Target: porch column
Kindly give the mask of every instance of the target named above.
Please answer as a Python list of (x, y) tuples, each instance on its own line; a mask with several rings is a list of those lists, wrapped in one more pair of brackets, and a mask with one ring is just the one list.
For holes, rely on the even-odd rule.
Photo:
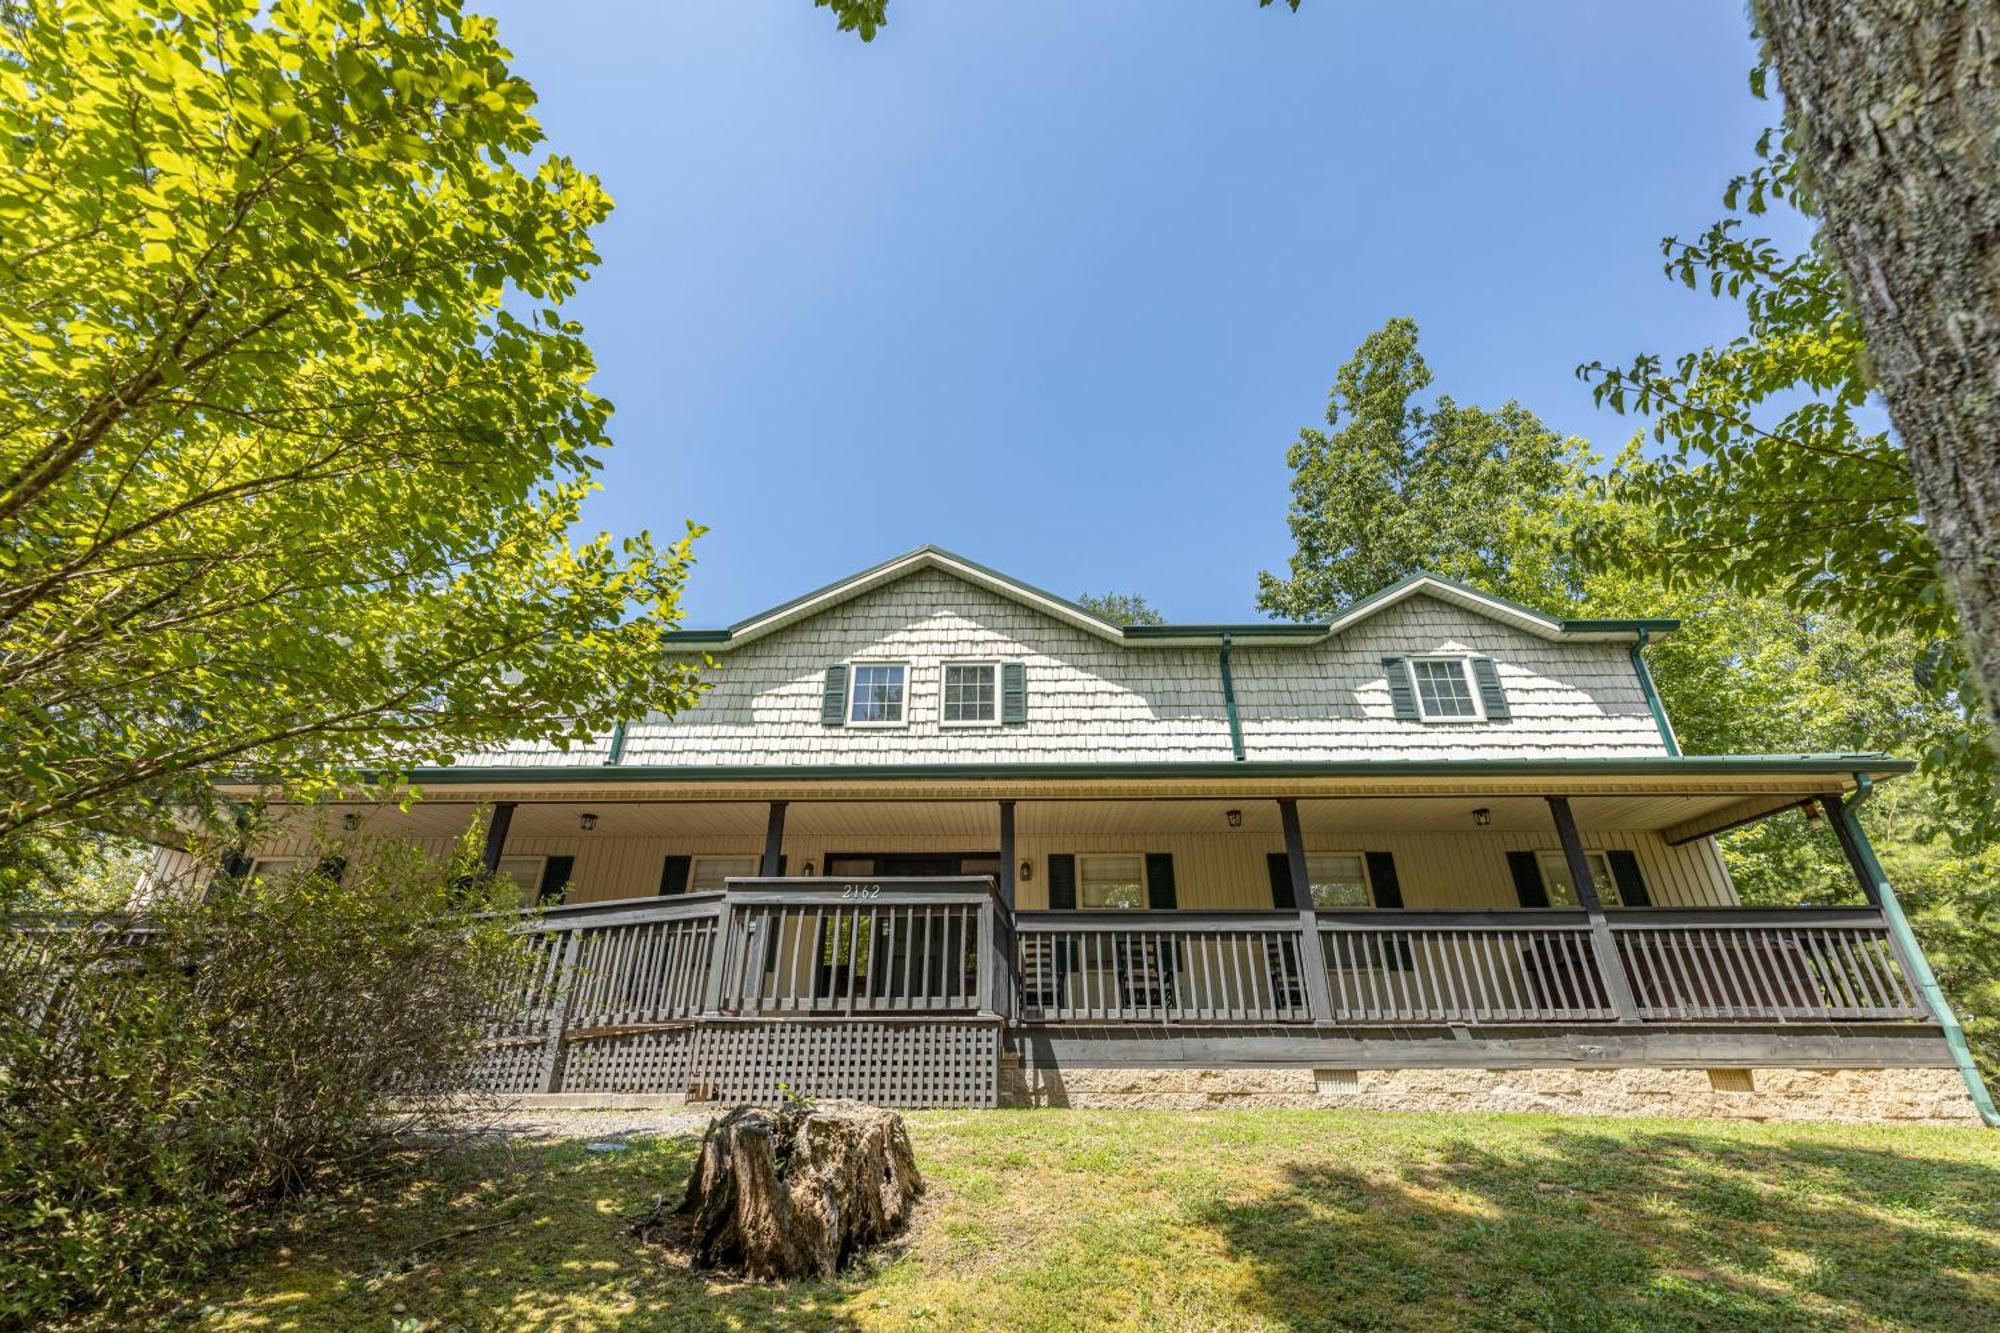
[(998, 890), (1001, 900), (1010, 916), (1016, 907), (1015, 820), (1015, 801), (1003, 800), (998, 803), (999, 813), (999, 861)]
[(1583, 847), (1567, 796), (1545, 797), (1549, 805), (1579, 903), (1589, 918), (1594, 954), (1606, 986), (1611, 1006), (1620, 1022), (1640, 1022), (1637, 1005), (1602, 903), (1598, 896), (1590, 863)]
[(495, 874), (502, 856), (517, 802), (499, 802), (494, 805), (486, 832), (481, 858), (482, 867), (489, 877)]
[(765, 842), (759, 870), (760, 877), (775, 877), (781, 874), (782, 849), (787, 803), (783, 801), (772, 801), (769, 805)]
[(1300, 922), (1300, 965), (1304, 974), (1308, 1004), (1315, 1022), (1331, 1023), (1333, 1016), (1333, 1006), (1323, 943), (1311, 891), (1304, 840), (1295, 798), (1281, 798), (1277, 801), (1281, 818), (1290, 883)]
[(1883, 906), (1877, 882), (1861, 853), (1846, 822), (1845, 814), (1836, 797), (1821, 797), (1819, 803), (1848, 863), (1868, 902), (1879, 910)]

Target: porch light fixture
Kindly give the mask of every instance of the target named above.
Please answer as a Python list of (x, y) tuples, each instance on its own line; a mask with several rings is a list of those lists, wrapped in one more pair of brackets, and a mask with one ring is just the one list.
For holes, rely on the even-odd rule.
[(586, 812), (580, 815), (580, 826), (582, 831), (589, 832), (595, 830), (598, 820), (598, 814)]
[(1241, 827), (1243, 822), (1243, 812), (1239, 809), (1231, 809), (1226, 812), (1225, 816), (1228, 826), (1233, 829)]
[(1018, 869), (1018, 881), (1023, 882), (1031, 881), (1033, 877), (1033, 865), (1031, 860), (1023, 859), (1020, 863)]
[(808, 878), (816, 876), (816, 871), (815, 864), (812, 860), (808, 860), (803, 864), (802, 871), (803, 876)]
[(1476, 826), (1483, 828), (1491, 825), (1491, 809), (1484, 807), (1474, 809), (1471, 813)]

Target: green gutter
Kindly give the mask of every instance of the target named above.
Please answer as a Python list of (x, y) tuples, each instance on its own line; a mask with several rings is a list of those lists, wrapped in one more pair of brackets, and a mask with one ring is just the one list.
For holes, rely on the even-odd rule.
[(1873, 794), (1873, 781), (1867, 773), (1855, 773), (1857, 793), (1839, 804), (1839, 814), (1874, 885), (1884, 919), (1910, 968), (1913, 977), (1940, 1026), (1951, 1054), (1980, 1118), (1989, 1127), (2000, 1127), (2000, 1116), (1973, 1059), (1961, 1025), (1946, 998), (1855, 812)]
[(1668, 755), (1679, 758), (1681, 751), (1643, 655), (1643, 650), (1648, 642), (1651, 624), (1638, 621), (1635, 639), (1629, 650), (1630, 659), (1644, 697), (1661, 736)]
[(670, 766), (523, 766), (420, 768), (405, 774), (410, 781), (442, 785), (507, 783), (549, 785), (571, 782), (760, 782), (816, 781), (1145, 779), (1266, 777), (1276, 779), (1330, 777), (1378, 778), (1433, 777), (1697, 776), (1848, 775), (1862, 769), (1876, 777), (1909, 773), (1916, 765), (1884, 754), (1838, 754), (1769, 756), (1629, 756), (1616, 758), (1176, 762), (1142, 762), (858, 765), (854, 763), (738, 766), (700, 765)]
[(1234, 689), (1230, 661), (1232, 638), (1231, 632), (1224, 632), (1219, 650), (1219, 667), (1234, 759), (1240, 763), (1247, 758)]

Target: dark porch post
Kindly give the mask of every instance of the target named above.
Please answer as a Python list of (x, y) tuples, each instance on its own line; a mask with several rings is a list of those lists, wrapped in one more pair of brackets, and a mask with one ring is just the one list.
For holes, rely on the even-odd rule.
[(999, 862), (998, 891), (1007, 911), (1011, 915), (1016, 908), (1015, 851), (1015, 801), (1003, 800), (999, 802)]
[(1589, 918), (1594, 953), (1606, 986), (1611, 1006), (1620, 1022), (1640, 1022), (1637, 1005), (1602, 904), (1597, 894), (1593, 874), (1567, 797), (1551, 796), (1545, 798), (1549, 805), (1579, 903)]
[(1004, 1019), (1012, 1013), (1017, 984), (1017, 962), (1014, 938), (1014, 916), (1016, 909), (1016, 802), (1002, 799), (998, 804), (999, 825), (997, 890), (1000, 901), (992, 928), (988, 934), (990, 957), (981, 963), (981, 976), (989, 979), (992, 989), (986, 1003)]
[(1850, 867), (1868, 902), (1879, 909), (1883, 906), (1877, 882), (1861, 853), (1846, 822), (1845, 814), (1836, 797), (1821, 797), (1820, 805)]
[(481, 854), (481, 865), (488, 876), (495, 874), (502, 856), (516, 806), (516, 802), (498, 802), (493, 807)]
[(769, 805), (765, 842), (759, 870), (760, 877), (775, 877), (781, 874), (782, 850), (787, 803), (783, 801), (772, 801)]
[(1278, 802), (1283, 832), (1290, 883), (1300, 922), (1300, 964), (1304, 974), (1307, 998), (1314, 1022), (1332, 1022), (1333, 1006), (1323, 944), (1311, 891), (1302, 827), (1295, 798), (1280, 798)]

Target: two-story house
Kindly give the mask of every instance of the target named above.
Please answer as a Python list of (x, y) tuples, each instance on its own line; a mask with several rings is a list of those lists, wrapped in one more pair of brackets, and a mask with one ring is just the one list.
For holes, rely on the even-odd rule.
[[(1304, 1105), (1969, 1119), (1982, 1098), (1958, 1033), (1852, 812), (1874, 783), (1910, 767), (1880, 754), (1682, 755), (1643, 656), (1672, 620), (1559, 620), (1434, 577), (1412, 577), (1319, 624), (1122, 626), (973, 562), (928, 546), (718, 631), (680, 631), (674, 641), (716, 663), (700, 705), (674, 716), (634, 719), (587, 749), (512, 748), (410, 776), (423, 795), (408, 811), (364, 805), (293, 810), (294, 838), (248, 849), (230, 873), (257, 873), (306, 854), (313, 829), (412, 839), (442, 850), (483, 817), (487, 864), (540, 901), (538, 973), (494, 1032), (488, 1084), (497, 1091), (770, 1100), (783, 1088), (905, 1105)], [(1715, 833), (1800, 807), (1847, 853), (1868, 907), (1767, 910), (1740, 907)]]

